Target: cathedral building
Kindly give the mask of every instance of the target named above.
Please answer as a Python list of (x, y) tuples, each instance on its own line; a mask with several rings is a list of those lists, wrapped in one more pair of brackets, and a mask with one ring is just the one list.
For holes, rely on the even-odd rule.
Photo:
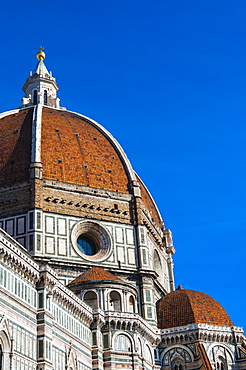
[(61, 107), (57, 93), (59, 89), (55, 79), (45, 66), (45, 53), (41, 49), (37, 54), (38, 64), (26, 80), (23, 89), (25, 95), (20, 108), (0, 113), (0, 370), (101, 370), (105, 369), (158, 370), (215, 370), (246, 369), (246, 344), (243, 329), (235, 326), (226, 312), (217, 301), (203, 293), (184, 289), (180, 285), (175, 291), (172, 256), (175, 252), (171, 231), (165, 227), (158, 209), (151, 195), (139, 176), (135, 173), (127, 156), (115, 138), (97, 122), (79, 113), (69, 111)]

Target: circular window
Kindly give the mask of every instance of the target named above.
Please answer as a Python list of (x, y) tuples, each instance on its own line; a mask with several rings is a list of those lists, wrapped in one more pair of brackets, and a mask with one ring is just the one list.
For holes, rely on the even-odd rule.
[(71, 237), (73, 245), (79, 254), (85, 259), (92, 261), (98, 261), (107, 258), (111, 251), (111, 238), (107, 230), (99, 224), (95, 222), (89, 221), (82, 221), (75, 225), (72, 231)]
[(88, 256), (90, 256), (95, 255), (97, 251), (97, 247), (93, 240), (83, 234), (79, 236), (77, 240), (77, 245), (80, 251)]

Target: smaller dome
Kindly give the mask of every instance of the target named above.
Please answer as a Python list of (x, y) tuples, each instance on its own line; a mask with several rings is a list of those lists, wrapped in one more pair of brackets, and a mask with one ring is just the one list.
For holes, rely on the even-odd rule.
[(229, 316), (222, 306), (215, 300), (211, 297), (204, 293), (191, 290), (187, 290), (179, 286), (177, 290), (169, 293), (157, 302), (157, 310), (158, 328), (163, 329), (181, 326), (185, 326), (189, 324), (200, 323), (223, 326), (234, 326), (234, 325)]
[(89, 281), (107, 280), (111, 281), (112, 280), (122, 281), (121, 279), (111, 273), (107, 271), (102, 268), (94, 267), (91, 268), (80, 275), (68, 284), (68, 287), (72, 287), (71, 286), (82, 282)]

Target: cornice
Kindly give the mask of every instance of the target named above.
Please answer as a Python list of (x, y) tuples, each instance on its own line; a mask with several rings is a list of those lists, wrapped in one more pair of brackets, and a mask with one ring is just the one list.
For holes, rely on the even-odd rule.
[(38, 282), (39, 276), (39, 266), (32, 258), (25, 249), (5, 232), (4, 230), (0, 229), (0, 259), (4, 261), (6, 264), (10, 265), (12, 269), (17, 270), (22, 275), (26, 278), (30, 279), (34, 283)]

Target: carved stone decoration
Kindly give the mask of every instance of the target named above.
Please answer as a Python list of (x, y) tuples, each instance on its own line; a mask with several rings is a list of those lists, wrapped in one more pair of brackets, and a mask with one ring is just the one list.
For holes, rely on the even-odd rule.
[(232, 365), (234, 361), (233, 357), (234, 357), (230, 350), (226, 346), (218, 345), (213, 345), (209, 352), (209, 357), (211, 362), (216, 368), (225, 369), (230, 367), (230, 365)]
[(72, 342), (70, 342), (70, 344), (68, 348), (66, 349), (65, 360), (65, 369), (68, 370), (78, 370), (78, 363), (77, 356), (74, 352), (74, 350), (72, 346)]
[(174, 347), (169, 350), (168, 350), (164, 353), (162, 362), (163, 366), (171, 366), (171, 364), (176, 363), (178, 362), (183, 364), (192, 362), (192, 357), (189, 349), (187, 347), (187, 351), (185, 348), (179, 347)]

